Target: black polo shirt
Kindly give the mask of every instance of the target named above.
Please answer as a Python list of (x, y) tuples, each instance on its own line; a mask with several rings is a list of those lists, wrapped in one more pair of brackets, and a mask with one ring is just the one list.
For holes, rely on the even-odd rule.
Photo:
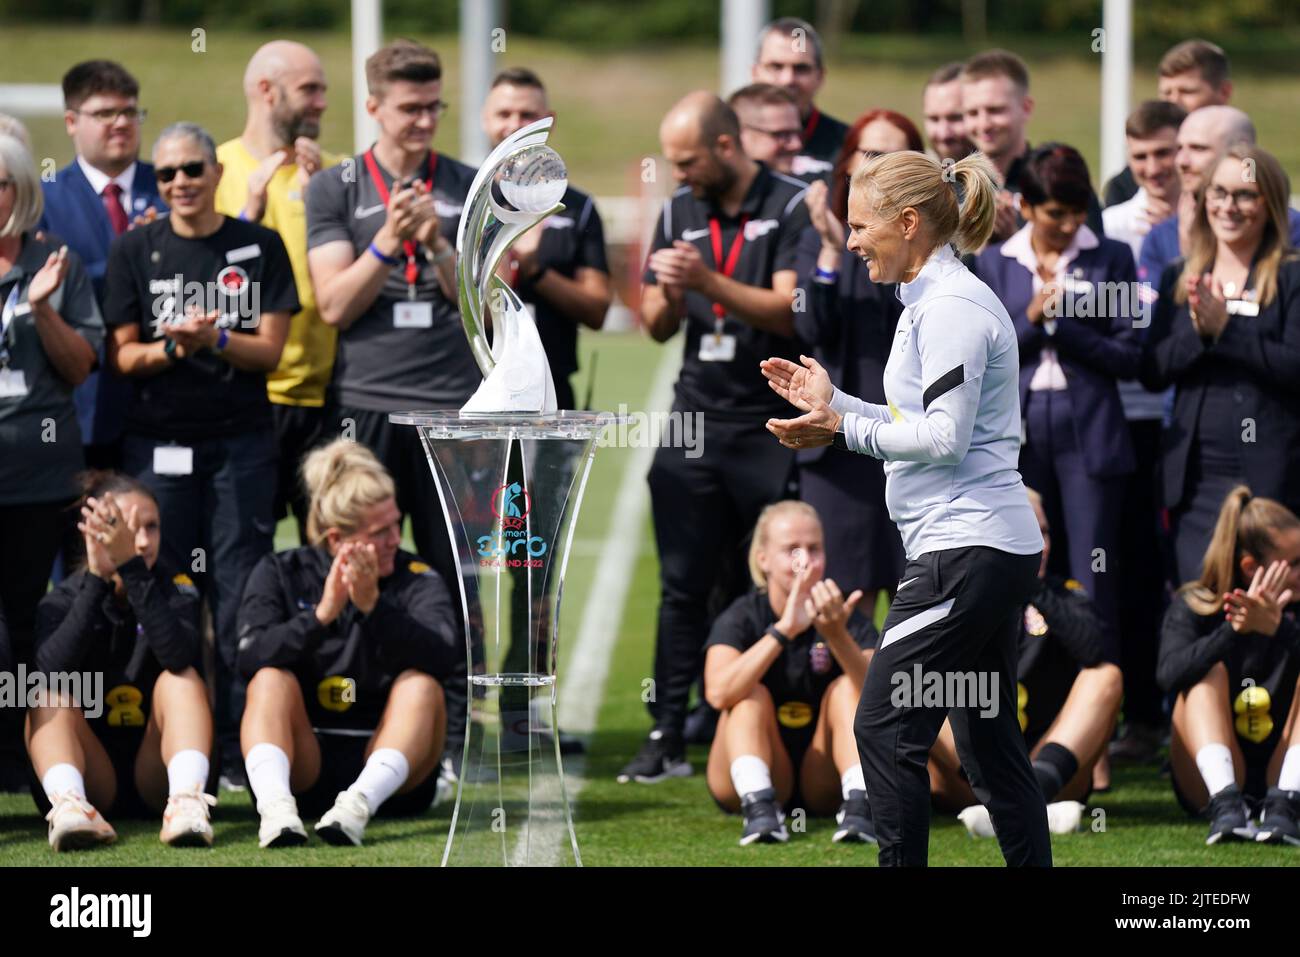
[[(549, 217), (535, 228), (542, 231), (537, 250), (537, 262), (540, 269), (554, 271), (570, 279), (575, 278), (578, 268), (591, 268), (609, 274), (602, 222), (591, 197), (570, 186), (562, 198), (563, 210)], [(553, 377), (557, 383), (567, 380), (577, 369), (578, 320), (565, 314), (537, 292), (532, 280), (520, 284), (517, 291), (524, 302), (533, 305), (535, 318)]]
[[(650, 252), (669, 247), (678, 238), (696, 244), (707, 266), (716, 267), (709, 222), (715, 216), (720, 226), (724, 261), (745, 222), (745, 236), (732, 278), (747, 285), (771, 289), (773, 273), (796, 269), (799, 238), (809, 221), (803, 198), (807, 183), (769, 169), (760, 162), (759, 170), (736, 216), (729, 216), (710, 201), (696, 199), (688, 186), (680, 188), (665, 202)], [(759, 369), (759, 361), (776, 355), (796, 360), (800, 349), (797, 340), (765, 332), (729, 314), (724, 317), (722, 335), (736, 337), (735, 355), (731, 361), (701, 361), (701, 339), (716, 332), (712, 300), (695, 290), (686, 290), (686, 345), (682, 369), (675, 387), (676, 401), (681, 408), (704, 411), (723, 419), (752, 421), (760, 427), (766, 418), (791, 414), (791, 407), (771, 391)], [(657, 277), (647, 263), (643, 282), (656, 285)]]
[(793, 174), (800, 177), (823, 178), (829, 174), (839, 154), (849, 130), (848, 125), (814, 108), (804, 122), (803, 139), (804, 143), (802, 152), (794, 159)]
[[(443, 296), (434, 267), (420, 250), (415, 301), (432, 305), (428, 325), (396, 320), (394, 305), (407, 300), (410, 294), (405, 277), (405, 253), (399, 248), (397, 255), (404, 263), (393, 267), (376, 300), (339, 336), (333, 383), (341, 406), (383, 412), (414, 408), (457, 408), (469, 399), (482, 380), (463, 329), (457, 302)], [(370, 254), (367, 249), (386, 220), (386, 205), (361, 154), (311, 177), (306, 200), (308, 250), (335, 241), (350, 242), (357, 257)], [(441, 235), (454, 245), (463, 208), (476, 170), (440, 153), (430, 153), (436, 159), (431, 185)], [(384, 187), (392, 193), (393, 176), (376, 162)], [(428, 179), (428, 160), (418, 173), (420, 179)]]
[[(1021, 191), (1021, 181), (1028, 159), (1033, 147), (1027, 143), (1024, 153), (1014, 159), (1007, 172), (1004, 188), (1018, 195)], [(1095, 192), (1091, 188), (1087, 208), (1087, 225), (1098, 238), (1105, 236), (1101, 205)], [(1020, 226), (1024, 223), (1017, 208), (1017, 221)]]
[[(280, 236), (266, 227), (227, 217), (217, 232), (198, 238), (176, 235), (168, 216), (128, 231), (113, 241), (108, 258), (103, 309), (106, 326), (138, 325), (140, 343), (151, 343), (163, 339), (162, 327), (183, 322), (187, 303), (211, 305), (222, 313), (216, 324), (232, 336), (256, 334), (261, 314), (276, 312), (297, 313), (300, 307), (289, 257)], [(126, 417), (125, 431), (158, 439), (184, 441), (227, 436), (272, 425), (265, 373), (239, 369), (207, 349), (179, 360), (157, 374), (133, 377), (134, 397)]]

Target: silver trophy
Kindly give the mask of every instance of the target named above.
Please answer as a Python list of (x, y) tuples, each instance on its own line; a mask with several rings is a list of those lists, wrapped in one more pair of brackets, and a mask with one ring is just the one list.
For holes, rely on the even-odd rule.
[[(460, 310), (470, 347), (484, 377), (483, 383), (462, 409), (462, 413), (555, 412), (557, 408), (555, 389), (546, 354), (531, 313), (511, 287), (495, 273), (503, 253), (525, 232), (564, 207), (560, 201), (567, 188), (567, 172), (562, 158), (545, 143), (554, 120), (550, 116), (521, 129), (501, 142), (482, 164), (470, 189), (457, 234), (457, 279)], [(491, 345), (485, 333), (485, 315), (491, 318)]]

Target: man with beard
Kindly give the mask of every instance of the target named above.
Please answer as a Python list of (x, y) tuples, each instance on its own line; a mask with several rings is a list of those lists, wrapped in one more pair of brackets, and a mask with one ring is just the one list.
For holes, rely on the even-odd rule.
[(619, 773), (619, 780), (647, 783), (690, 774), (683, 738), (690, 687), (700, 673), (709, 626), (709, 594), (719, 580), (743, 588), (744, 539), (765, 506), (787, 495), (794, 453), (768, 442), (763, 422), (783, 410), (782, 401), (765, 383), (757, 365), (769, 348), (784, 356), (797, 357), (792, 307), (797, 278), (795, 261), (799, 236), (808, 223), (803, 182), (772, 170), (744, 154), (737, 115), (713, 94), (697, 90), (672, 107), (659, 128), (662, 151), (680, 188), (665, 202), (644, 276), (641, 312), (647, 330), (656, 341), (666, 342), (685, 326), (685, 357), (675, 389), (674, 414), (703, 417), (702, 453), (692, 459), (680, 449), (660, 447), (648, 477), (661, 570), (661, 592), (655, 661), (655, 693), (649, 702), (655, 725), (638, 755)]
[(297, 520), (300, 539), (305, 542), (307, 502), (296, 474), (303, 455), (322, 440), (325, 430), (325, 399), (335, 359), (337, 331), (321, 321), (313, 296), (307, 262), (305, 196), (308, 179), (321, 168), (334, 165), (342, 159), (322, 152), (317, 140), (326, 103), (326, 81), (320, 61), (311, 49), (293, 41), (275, 40), (260, 47), (249, 60), (244, 77), (247, 117), (243, 134), (218, 146), (217, 156), (225, 170), (216, 194), (217, 211), (268, 227), (280, 235), (291, 260), (301, 308), (293, 317), (279, 366), (266, 377), (280, 455), (275, 495), (275, 516), (277, 520), (289, 510)]

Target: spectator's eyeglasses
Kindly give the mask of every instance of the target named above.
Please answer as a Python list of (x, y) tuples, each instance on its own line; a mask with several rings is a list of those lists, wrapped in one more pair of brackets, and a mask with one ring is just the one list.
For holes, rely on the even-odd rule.
[(184, 172), (187, 178), (196, 179), (203, 175), (206, 165), (205, 161), (196, 161), (183, 164), (178, 167), (157, 167), (154, 171), (159, 182), (164, 183), (171, 183), (178, 172)]
[(429, 104), (422, 104), (404, 105), (397, 108), (406, 118), (415, 120), (425, 113), (429, 113), (434, 119), (440, 118), (449, 109), (449, 104), (444, 101), (439, 100)]
[(118, 109), (104, 109), (92, 111), (72, 110), (76, 114), (90, 117), (101, 124), (109, 125), (121, 118), (131, 123), (141, 123), (147, 118), (147, 110), (138, 109), (134, 107), (127, 107)]
[(1230, 199), (1242, 212), (1254, 209), (1260, 200), (1260, 193), (1254, 190), (1246, 189), (1230, 191), (1216, 185), (1209, 188), (1206, 193), (1206, 202), (1219, 206), (1227, 205)]
[(798, 129), (793, 129), (771, 130), (749, 124), (745, 124), (743, 128), (762, 133), (778, 141), (789, 141), (802, 138), (802, 132)]

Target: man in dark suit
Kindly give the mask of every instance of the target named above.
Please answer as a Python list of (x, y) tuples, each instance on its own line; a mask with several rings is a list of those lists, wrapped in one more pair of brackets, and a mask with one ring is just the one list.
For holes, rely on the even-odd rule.
[[(42, 182), (46, 208), (39, 228), (62, 238), (82, 258), (102, 306), (105, 273), (109, 247), (114, 238), (129, 229), (133, 222), (150, 220), (167, 209), (159, 196), (152, 165), (137, 159), (145, 113), (138, 105), (138, 81), (119, 64), (105, 60), (93, 60), (74, 65), (63, 77), (66, 129), (76, 152), (75, 160), (57, 172), (54, 182)], [(132, 392), (128, 383), (106, 369), (102, 353), (98, 369), (73, 394), (89, 467), (118, 467), (124, 410)]]

